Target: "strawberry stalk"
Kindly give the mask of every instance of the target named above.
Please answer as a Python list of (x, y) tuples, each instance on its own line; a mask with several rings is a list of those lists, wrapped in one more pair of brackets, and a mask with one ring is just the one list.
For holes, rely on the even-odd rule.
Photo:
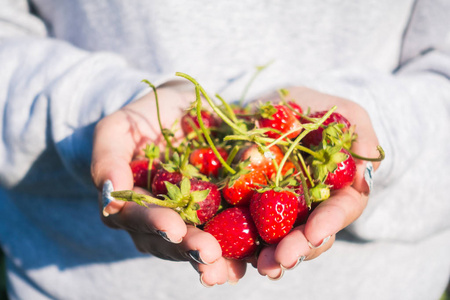
[(229, 116), (232, 120), (233, 122), (237, 123), (238, 121), (236, 117), (236, 115), (228, 103), (218, 94), (216, 94), (216, 98), (217, 98), (221, 101), (227, 112)]
[(215, 146), (206, 127), (204, 125), (203, 119), (201, 115), (202, 104), (201, 102), (200, 93), (200, 89), (198, 85), (196, 85), (195, 88), (196, 93), (197, 109), (197, 116), (199, 125), (204, 135), (204, 136), (212, 150), (222, 165), (226, 170), (232, 174), (236, 174), (236, 171), (231, 168), (223, 158)]
[(268, 67), (274, 61), (271, 61), (265, 65), (259, 66), (256, 67), (256, 70), (251, 78), (244, 88), (244, 89), (240, 98), (239, 103), (242, 106), (244, 102), (249, 89), (253, 83), (254, 81), (262, 71)]
[(379, 153), (379, 156), (375, 158), (370, 158), (361, 156), (353, 152), (348, 149), (346, 149), (351, 155), (353, 157), (357, 159), (366, 161), (377, 162), (382, 161), (385, 157), (385, 153), (382, 147), (381, 146), (377, 146), (377, 149)]
[[(238, 145), (235, 145), (232, 149), (230, 153), (226, 162), (229, 165), (231, 165), (234, 159), (238, 152), (239, 152), (240, 148)], [(225, 169), (222, 175), (225, 176), (227, 173), (227, 169)]]
[(173, 151), (175, 149), (172, 144), (167, 134), (167, 131), (162, 125), (160, 113), (159, 102), (157, 90), (155, 86), (149, 81), (145, 79), (141, 81), (143, 82), (150, 86), (154, 92), (156, 105), (157, 109), (157, 118), (160, 129), (161, 132), (166, 142), (168, 147)]
[[(311, 126), (304, 126), (305, 130), (299, 135), (289, 147), (284, 156), (277, 171), (275, 183), (276, 186), (279, 186), (279, 184), (281, 177), (281, 173), (284, 166), (287, 160), (293, 151), (299, 143), (307, 134), (313, 130), (317, 129), (331, 114), (338, 107), (334, 106), (316, 123), (315, 123)], [(313, 156), (316, 156), (315, 152)], [(306, 124), (309, 125), (311, 124)]]
[(151, 190), (151, 176), (153, 165), (154, 159), (159, 157), (160, 152), (159, 148), (156, 145), (152, 144), (151, 145), (147, 144), (146, 148), (144, 150), (145, 157), (149, 159), (147, 170), (147, 188), (150, 192)]
[(147, 204), (153, 204), (164, 207), (171, 208), (175, 208), (182, 207), (186, 206), (186, 203), (179, 202), (175, 201), (163, 200), (147, 195), (137, 193), (131, 190), (123, 190), (121, 191), (117, 191), (111, 192), (111, 196), (118, 200), (130, 202), (134, 202), (142, 206), (147, 207), (146, 203)]
[(192, 82), (199, 90), (204, 96), (206, 100), (216, 114), (228, 125), (239, 134), (245, 135), (246, 133), (240, 128), (231, 120), (214, 104), (212, 100), (203, 88), (195, 79), (188, 75), (177, 71), (176, 75), (184, 78)]

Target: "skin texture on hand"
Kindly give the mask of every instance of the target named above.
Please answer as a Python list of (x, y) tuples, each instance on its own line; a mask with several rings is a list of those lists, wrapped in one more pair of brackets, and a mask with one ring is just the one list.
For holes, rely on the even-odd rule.
[[(202, 284), (209, 286), (228, 282), (234, 283), (244, 276), (247, 265), (246, 261), (229, 260), (222, 257), (220, 246), (213, 236), (193, 226), (186, 225), (176, 212), (171, 209), (151, 205), (147, 208), (129, 202), (113, 201), (105, 209), (109, 216), (102, 216), (103, 223), (112, 228), (126, 230), (130, 235), (138, 250), (166, 260), (189, 261), (199, 273)], [(357, 178), (352, 186), (332, 193), (331, 198), (322, 203), (313, 211), (306, 224), (293, 229), (287, 236), (276, 245), (268, 246), (262, 249), (258, 257), (247, 260), (258, 268), (259, 273), (273, 279), (280, 278), (285, 270), (294, 267), (300, 261), (314, 259), (332, 246), (336, 233), (347, 226), (359, 217), (367, 204), (369, 191), (363, 175), (366, 167), (366, 162), (357, 160)], [(148, 142), (163, 142), (157, 120), (154, 93), (150, 93), (100, 121), (95, 129), (92, 165), (92, 178), (100, 192), (104, 182), (110, 180), (115, 190), (128, 190), (133, 188), (133, 179), (129, 163), (136, 155), (141, 154), (142, 150)], [(338, 109), (355, 126), (358, 139), (351, 150), (365, 157), (377, 157), (378, 141), (369, 119), (367, 112), (354, 102), (300, 87), (290, 88), (290, 96), (306, 110), (309, 106), (312, 111), (327, 110), (336, 105)], [(169, 128), (174, 122), (195, 98), (193, 92), (180, 92), (167, 88), (162, 88), (158, 90), (163, 127)], [(142, 189), (134, 188), (138, 193), (149, 193)], [(378, 168), (378, 163), (374, 163), (374, 169)]]
[[(289, 269), (296, 265), (298, 261), (315, 259), (331, 247), (335, 238), (335, 234), (353, 222), (361, 215), (367, 204), (369, 192), (369, 188), (364, 178), (367, 161), (356, 160), (357, 168), (356, 178), (352, 186), (332, 192), (331, 197), (319, 205), (311, 214), (306, 224), (293, 229), (284, 239), (277, 244), (263, 249), (258, 257), (257, 266), (259, 273), (273, 279), (281, 278), (285, 269)], [(351, 101), (322, 93), (303, 87), (294, 87), (289, 89), (289, 99), (293, 99), (306, 111), (309, 107), (312, 112), (324, 110), (328, 110), (337, 105), (337, 112), (345, 116), (351, 124), (356, 125), (357, 140), (352, 147), (353, 152), (365, 157), (379, 157), (377, 148), (379, 144), (368, 114), (362, 107)], [(374, 171), (378, 168), (380, 162), (373, 162)], [(321, 245), (317, 248), (313, 247)]]
[[(199, 273), (202, 284), (209, 286), (231, 282), (236, 282), (245, 274), (246, 262), (228, 261), (221, 256), (220, 246), (213, 236), (193, 226), (187, 226), (178, 214), (172, 209), (151, 205), (147, 208), (143, 207), (131, 202), (125, 202), (112, 200), (103, 211), (109, 216), (101, 215), (102, 221), (111, 228), (126, 230), (130, 235), (138, 250), (142, 252), (151, 254), (162, 259), (178, 261), (189, 261)], [(99, 201), (100, 211), (103, 210), (101, 191), (105, 181), (110, 180), (114, 190), (133, 190), (133, 177), (129, 163), (136, 156), (141, 154), (147, 143), (152, 142), (157, 144), (163, 141), (157, 119), (155, 98), (153, 91), (120, 110), (106, 117), (99, 122), (95, 129), (91, 173), (94, 182), (99, 191)], [(164, 128), (169, 128), (195, 98), (194, 92), (185, 91), (181, 92), (170, 88), (159, 88), (158, 93), (162, 123)], [(134, 188), (138, 193), (149, 193), (142, 189)]]

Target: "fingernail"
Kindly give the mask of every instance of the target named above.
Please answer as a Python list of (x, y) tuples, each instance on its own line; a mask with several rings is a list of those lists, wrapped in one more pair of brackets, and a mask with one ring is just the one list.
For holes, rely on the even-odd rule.
[(281, 269), (281, 272), (279, 276), (275, 278), (273, 278), (269, 276), (266, 276), (272, 281), (276, 281), (280, 280), (283, 276), (284, 275), (284, 271), (285, 270)]
[(233, 286), (238, 284), (239, 280), (235, 281), (228, 280), (228, 283)]
[(158, 230), (155, 232), (162, 237), (162, 238), (168, 242), (172, 242), (171, 243), (173, 242), (168, 238), (168, 236), (164, 231)]
[(316, 246), (312, 245), (308, 240), (308, 244), (311, 249), (317, 249), (321, 247), (329, 240), (331, 236), (329, 236), (324, 239), (322, 241), (320, 245)]
[(113, 197), (111, 196), (111, 192), (115, 191), (114, 190), (111, 180), (106, 180), (103, 185), (102, 194), (102, 211), (104, 216), (108, 218), (109, 214), (106, 210), (106, 207), (113, 201)]
[(366, 167), (364, 174), (364, 178), (369, 188), (369, 190), (368, 194), (369, 194), (373, 187), (373, 178), (374, 170), (372, 162), (368, 161), (370, 162), (367, 162)]
[(209, 285), (204, 282), (203, 279), (203, 275), (201, 272), (200, 277), (200, 282), (203, 286), (207, 288), (210, 288), (214, 285)]
[(280, 264), (280, 267), (285, 270), (292, 270), (294, 269), (301, 263), (305, 260), (306, 256), (300, 256), (297, 261), (295, 265), (289, 268), (287, 268)]
[(206, 265), (209, 265), (206, 263), (201, 259), (200, 254), (198, 250), (190, 250), (186, 252), (190, 258), (191, 258), (198, 263)]

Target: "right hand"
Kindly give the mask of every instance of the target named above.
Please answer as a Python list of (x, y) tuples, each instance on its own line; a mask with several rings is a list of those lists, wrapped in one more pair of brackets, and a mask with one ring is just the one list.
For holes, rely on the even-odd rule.
[[(101, 217), (104, 224), (112, 228), (126, 230), (130, 235), (139, 251), (153, 255), (162, 259), (180, 261), (189, 261), (199, 273), (202, 284), (210, 286), (227, 282), (236, 282), (245, 275), (246, 263), (227, 260), (221, 256), (221, 249), (216, 239), (211, 235), (193, 226), (187, 226), (178, 214), (172, 209), (155, 206), (143, 207), (131, 202), (111, 201), (107, 206), (103, 208), (102, 191), (104, 183), (108, 180), (112, 183), (114, 190), (133, 190), (133, 177), (129, 164), (134, 157), (140, 153), (148, 142), (159, 143), (162, 139), (157, 121), (154, 93), (150, 93), (101, 120), (95, 128), (91, 170), (93, 181), (99, 192), (99, 201), (101, 209), (104, 213)], [(168, 88), (160, 88), (158, 94), (163, 126), (170, 127), (177, 117), (181, 116), (182, 109), (187, 108), (195, 98), (193, 93), (184, 93)], [(204, 265), (193, 259), (192, 254), (204, 262)], [(143, 189), (135, 188), (138, 193), (145, 193)]]

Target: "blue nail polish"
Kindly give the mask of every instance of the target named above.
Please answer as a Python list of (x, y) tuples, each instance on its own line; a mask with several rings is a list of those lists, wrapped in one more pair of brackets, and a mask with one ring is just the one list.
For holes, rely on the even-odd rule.
[(198, 263), (206, 265), (208, 265), (201, 259), (199, 251), (195, 250), (191, 250), (187, 251), (188, 256)]
[(109, 214), (105, 212), (105, 209), (106, 207), (113, 199), (111, 195), (111, 192), (115, 191), (114, 190), (111, 180), (106, 180), (103, 185), (102, 194), (102, 200), (103, 214), (106, 218)]
[(366, 165), (366, 168), (364, 174), (364, 178), (369, 188), (369, 192), (372, 190), (373, 186), (373, 176), (374, 170), (372, 162), (368, 162)]
[(157, 230), (156, 233), (162, 237), (162, 238), (168, 242), (172, 242), (168, 237), (166, 232), (159, 230)]

